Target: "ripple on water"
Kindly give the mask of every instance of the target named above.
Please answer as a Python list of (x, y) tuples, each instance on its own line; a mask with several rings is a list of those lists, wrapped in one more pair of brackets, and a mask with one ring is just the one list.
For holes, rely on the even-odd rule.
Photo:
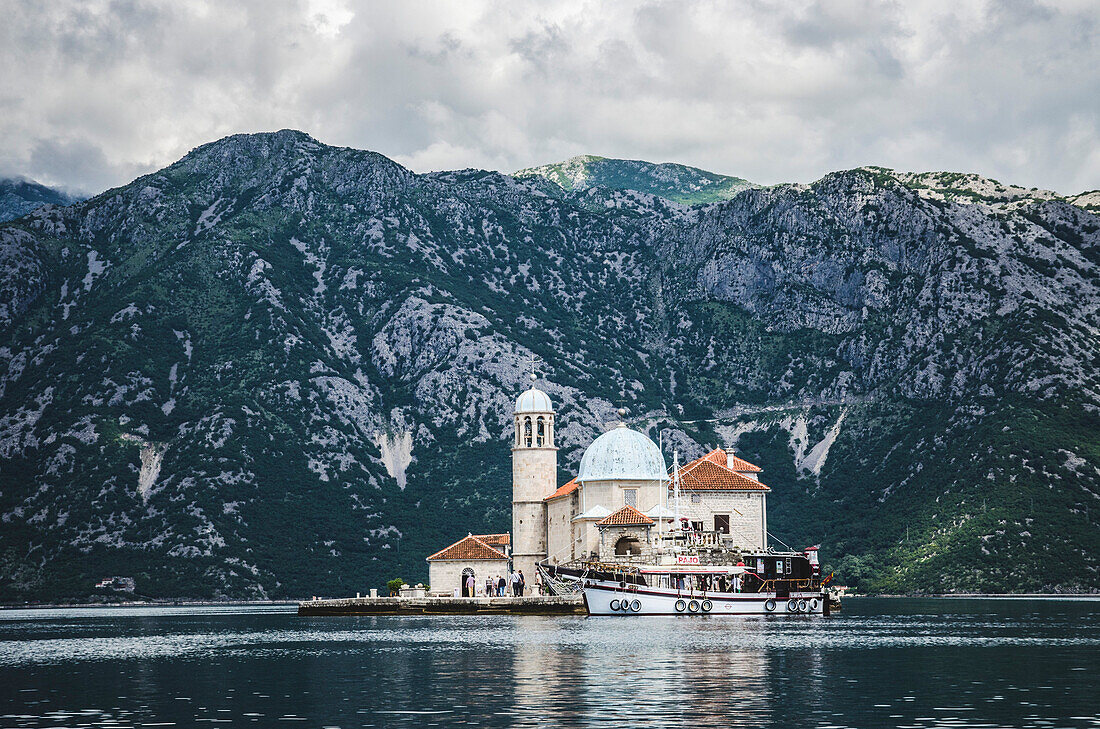
[(133, 610), (12, 611), (0, 617), (0, 698), (12, 712), (2, 718), (4, 726), (188, 726), (212, 724), (335, 726), (424, 726), (428, 725), (539, 726), (741, 727), (767, 724), (814, 727), (885, 726), (1098, 726), (1091, 671), (1100, 641), (1099, 603), (1022, 605), (998, 601), (858, 601), (832, 618), (609, 619), (466, 616), (447, 618), (300, 618), (279, 610)]

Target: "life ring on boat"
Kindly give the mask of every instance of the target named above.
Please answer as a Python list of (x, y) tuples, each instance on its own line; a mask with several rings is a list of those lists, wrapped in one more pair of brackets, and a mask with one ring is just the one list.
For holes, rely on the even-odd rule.
[(620, 609), (620, 601), (617, 599), (612, 599), (610, 603), (610, 610), (616, 611)]
[(810, 607), (812, 612), (816, 612), (819, 608), (820, 602), (817, 598), (813, 598), (810, 602)]
[(627, 612), (631, 610), (630, 600), (625, 598), (621, 600), (620, 607), (622, 611)]
[(776, 603), (774, 599), (769, 599), (764, 603), (764, 607), (767, 612), (773, 612), (776, 607)]
[(710, 612), (713, 607), (712, 601), (708, 599), (704, 599), (701, 603), (701, 608), (703, 612)]
[(683, 612), (687, 607), (687, 603), (682, 599), (678, 599), (675, 604), (675, 608), (677, 612)]
[(630, 609), (635, 612), (639, 612), (641, 608), (641, 604), (639, 600), (635, 599), (630, 603)]
[(787, 603), (787, 611), (791, 613), (796, 612), (798, 608), (796, 600), (790, 599)]
[(798, 608), (799, 612), (806, 612), (807, 608), (807, 601), (804, 599), (800, 599), (798, 603)]
[(700, 607), (699, 602), (693, 599), (688, 602), (688, 608), (689, 612), (698, 612)]

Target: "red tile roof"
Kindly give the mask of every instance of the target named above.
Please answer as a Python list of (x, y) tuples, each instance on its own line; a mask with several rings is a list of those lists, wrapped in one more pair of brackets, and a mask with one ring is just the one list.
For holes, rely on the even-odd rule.
[(728, 467), (727, 458), (727, 452), (723, 449), (719, 448), (711, 451), (703, 456), (703, 459), (706, 459), (724, 467)]
[[(716, 450), (699, 459), (691, 462), (680, 468), (679, 473), (682, 490), (696, 491), (711, 490), (770, 491), (770, 488), (756, 480), (747, 477), (725, 465), (720, 464), (717, 460), (725, 460), (725, 451)], [(733, 457), (733, 461), (742, 461), (738, 457)]]
[(427, 561), (442, 560), (506, 560), (507, 556), (491, 546), (480, 538), (473, 535), (469, 535), (454, 544), (426, 558)]
[(474, 535), (473, 536), (478, 539), (485, 542), (494, 548), (502, 546), (510, 546), (510, 533), (502, 533), (500, 534), (496, 534)]
[(728, 454), (728, 460), (727, 467), (734, 471), (744, 473), (761, 473), (763, 469), (751, 463), (732, 454)]
[(618, 526), (641, 525), (653, 525), (655, 522), (632, 506), (626, 505), (611, 514), (600, 521), (596, 522), (597, 526)]
[(569, 495), (576, 491), (578, 487), (578, 483), (576, 477), (559, 488), (553, 493), (544, 499), (544, 501), (549, 501)]
[(708, 453), (702, 458), (713, 462), (721, 466), (737, 472), (746, 473), (760, 473), (763, 469), (745, 460), (734, 455), (723, 449), (718, 448)]

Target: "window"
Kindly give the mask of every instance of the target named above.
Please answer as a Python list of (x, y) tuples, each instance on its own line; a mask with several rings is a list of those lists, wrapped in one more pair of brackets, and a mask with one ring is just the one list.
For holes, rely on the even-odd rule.
[(637, 506), (637, 489), (625, 489), (623, 493), (624, 495), (624, 504), (628, 506), (635, 507)]
[(724, 514), (714, 514), (714, 531), (719, 533), (728, 534), (730, 533), (730, 515)]
[(537, 437), (536, 442), (538, 447), (543, 447), (545, 443), (545, 436), (546, 430), (543, 417), (540, 416), (537, 420)]
[(701, 495), (696, 493), (692, 493), (690, 499), (691, 503), (696, 504), (701, 503)]

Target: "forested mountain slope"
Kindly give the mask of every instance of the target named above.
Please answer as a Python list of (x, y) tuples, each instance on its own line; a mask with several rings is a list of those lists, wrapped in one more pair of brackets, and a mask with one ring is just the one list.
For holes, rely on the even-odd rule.
[(1091, 590), (1099, 587), (1100, 348), (1097, 340), (1100, 222), (1088, 203), (963, 175), (911, 175), (873, 167), (832, 174), (813, 184), (745, 190), (723, 202), (689, 206), (639, 190), (650, 180), (568, 189), (539, 175), (517, 178), (478, 170), (417, 175), (376, 153), (325, 146), (297, 131), (231, 137), (200, 147), (174, 165), (70, 208), (48, 206), (0, 229), (0, 600), (87, 598), (102, 576), (133, 576), (142, 596), (272, 597), (352, 593), (396, 576), (424, 579), (424, 556), (466, 533), (502, 531), (510, 526), (510, 411), (533, 354), (559, 413), (561, 479), (569, 478), (584, 448), (623, 402), (633, 423), (688, 459), (715, 445), (733, 447), (766, 469), (772, 534), (795, 547), (821, 541), (826, 560), (851, 584), (875, 590)]

